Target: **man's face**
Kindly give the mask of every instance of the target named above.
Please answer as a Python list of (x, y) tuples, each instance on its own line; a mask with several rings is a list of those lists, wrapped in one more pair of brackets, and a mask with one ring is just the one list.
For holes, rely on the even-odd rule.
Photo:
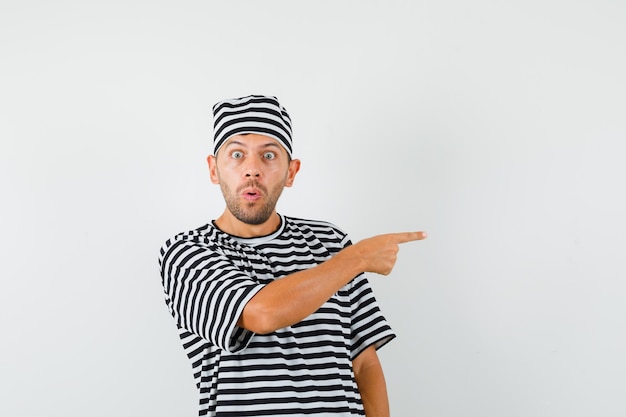
[(254, 134), (232, 136), (220, 149), (215, 157), (209, 156), (208, 160), (212, 182), (220, 185), (228, 209), (236, 219), (244, 223), (252, 225), (257, 225), (265, 223), (275, 211), (276, 204), (285, 186), (291, 186), (299, 167), (299, 160), (290, 160), (286, 150), (274, 139), (267, 136)]

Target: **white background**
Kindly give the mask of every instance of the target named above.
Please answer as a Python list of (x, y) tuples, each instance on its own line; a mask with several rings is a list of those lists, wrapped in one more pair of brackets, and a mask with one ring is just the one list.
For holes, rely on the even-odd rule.
[(210, 183), (204, 159), (210, 151), (212, 128), (211, 105), (220, 99), (251, 94), (277, 95), (294, 120), (295, 152), (304, 164), (293, 188), (286, 190), (278, 210), (284, 214), (330, 220), (348, 231), (355, 240), (386, 231), (427, 230), (428, 240), (404, 245), (392, 276), (371, 278), (380, 303), (399, 337), (381, 351), (394, 416), (626, 416), (625, 198), (626, 82), (626, 3), (617, 0), (559, 1), (280, 1), (192, 2), (130, 1), (4, 1), (0, 9), (0, 181), (1, 187), (0, 416), (195, 416), (197, 399), (191, 371), (163, 300), (156, 254), (163, 241), (178, 232), (199, 226), (222, 213), (220, 189)]

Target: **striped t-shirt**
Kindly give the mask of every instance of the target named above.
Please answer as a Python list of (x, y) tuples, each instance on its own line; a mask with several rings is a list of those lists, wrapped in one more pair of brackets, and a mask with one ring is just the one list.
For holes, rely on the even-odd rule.
[(262, 335), (237, 327), (236, 323), (247, 302), (269, 282), (298, 271), (310, 268), (328, 259), (350, 243), (346, 234), (330, 223), (281, 216), (281, 227), (269, 236), (247, 239), (231, 236), (211, 224), (175, 236), (162, 246), (159, 259), (166, 303), (177, 325), (185, 351), (191, 362), (200, 397), (200, 416), (238, 417), (255, 416), (347, 416), (365, 415), (352, 370), (352, 360), (369, 346), (381, 347), (396, 336), (382, 315), (366, 278), (362, 273), (341, 289), (315, 312), (299, 323)]

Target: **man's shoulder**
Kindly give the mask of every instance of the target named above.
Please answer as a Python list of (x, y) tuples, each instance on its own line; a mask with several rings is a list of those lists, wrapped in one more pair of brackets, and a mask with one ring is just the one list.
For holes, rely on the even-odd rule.
[(194, 247), (203, 247), (205, 248), (215, 242), (217, 238), (218, 230), (209, 223), (196, 228), (177, 233), (168, 239), (162, 244), (160, 252), (162, 257), (168, 252), (177, 249), (179, 250), (185, 247), (189, 248)]
[(308, 227), (317, 228), (330, 228), (334, 229), (341, 230), (341, 229), (331, 222), (323, 220), (316, 219), (304, 218), (292, 216), (284, 216), (287, 223), (292, 225)]
[(287, 228), (292, 229), (298, 229), (301, 231), (309, 231), (318, 236), (333, 236), (340, 239), (344, 239), (347, 237), (347, 233), (342, 229), (333, 223), (328, 221), (322, 220), (303, 218), (291, 216), (284, 216)]
[(209, 223), (196, 228), (187, 230), (175, 234), (167, 241), (192, 241), (200, 239), (209, 238), (213, 236), (215, 228)]

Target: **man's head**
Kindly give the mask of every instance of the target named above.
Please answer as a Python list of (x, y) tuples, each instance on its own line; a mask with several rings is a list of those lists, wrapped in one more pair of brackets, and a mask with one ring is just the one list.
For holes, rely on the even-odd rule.
[[(274, 97), (251, 96), (243, 98), (221, 101), (214, 106), (215, 124), (214, 154), (208, 157), (211, 181), (219, 184), (228, 208), (218, 222), (221, 227), (234, 234), (252, 234), (263, 229), (267, 225), (270, 229), (275, 226), (278, 219), (275, 208), (284, 187), (291, 186), (300, 166), (300, 161), (291, 157), (292, 144), (291, 133), (291, 123), (287, 113)], [(252, 231), (253, 226), (262, 226)]]

